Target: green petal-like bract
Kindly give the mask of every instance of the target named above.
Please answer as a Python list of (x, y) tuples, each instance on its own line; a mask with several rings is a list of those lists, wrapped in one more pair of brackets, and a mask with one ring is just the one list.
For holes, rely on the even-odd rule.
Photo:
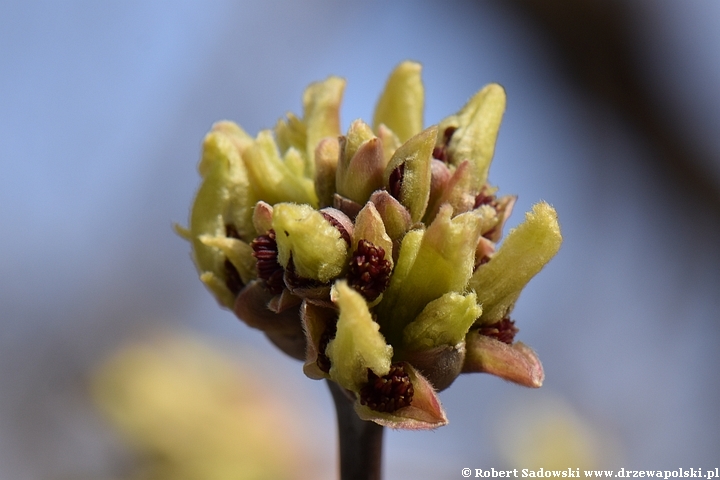
[(477, 297), (473, 292), (465, 295), (450, 291), (439, 298), (428, 303), (416, 319), (406, 326), (403, 333), (403, 345), (405, 350), (411, 351), (428, 350), (432, 348), (444, 345), (454, 346), (463, 341), (470, 327), (481, 314), (482, 309), (477, 303)]
[(473, 167), (474, 188), (478, 191), (486, 182), (495, 147), (499, 129), (505, 109), (506, 103), (505, 90), (499, 85), (491, 83), (475, 94), (459, 112), (440, 123), (439, 128), (439, 134), (443, 135), (448, 126), (457, 128), (448, 146), (453, 164), (457, 165), (464, 160), (469, 160)]
[(225, 272), (224, 263), (226, 256), (220, 249), (203, 241), (203, 237), (226, 237), (226, 224), (230, 224), (245, 238), (252, 237), (252, 205), (254, 201), (253, 191), (250, 187), (246, 169), (240, 157), (240, 150), (224, 131), (212, 131), (206, 136), (203, 146), (203, 154), (199, 167), (203, 181), (197, 193), (190, 217), (189, 232), (192, 243), (195, 263), (203, 281), (223, 305), (232, 308), (233, 298), (225, 284)]
[(252, 256), (253, 251), (250, 245), (243, 241), (232, 237), (201, 235), (199, 238), (201, 242), (207, 246), (219, 249), (238, 271), (244, 284), (246, 284), (256, 278), (256, 259)]
[[(422, 310), (428, 303), (451, 291), (463, 292), (472, 273), (475, 250), (480, 234), (481, 221), (473, 212), (468, 212), (452, 218), (452, 208), (446, 205), (440, 211), (433, 222), (424, 234), (413, 263), (402, 282), (397, 282), (393, 279), (378, 308), (379, 313), (389, 325), (388, 335), (391, 341), (399, 341), (403, 330)], [(399, 254), (402, 259), (405, 240)]]
[(480, 266), (472, 276), (469, 285), (477, 294), (479, 303), (483, 306), (482, 323), (493, 323), (502, 319), (511, 309), (524, 287), (559, 250), (562, 240), (556, 212), (548, 203), (541, 202), (533, 206), (532, 212), (527, 212), (525, 221), (516, 228), (510, 231), (499, 249), (488, 263)]
[(379, 325), (373, 320), (364, 297), (348, 286), (345, 281), (338, 281), (333, 287), (331, 295), (332, 300), (339, 308), (339, 314), (336, 337), (328, 343), (327, 354), (331, 361), (330, 375), (338, 384), (351, 391), (358, 392), (368, 380), (367, 369), (371, 369), (376, 375), (381, 376), (389, 373), (393, 351), (392, 347), (386, 344), (384, 337), (379, 331)]

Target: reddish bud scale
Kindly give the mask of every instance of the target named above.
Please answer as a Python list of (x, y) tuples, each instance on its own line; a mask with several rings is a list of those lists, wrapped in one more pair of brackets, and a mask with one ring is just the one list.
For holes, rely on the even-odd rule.
[(479, 334), (494, 338), (507, 344), (512, 344), (515, 336), (519, 330), (515, 325), (515, 322), (506, 317), (501, 320), (493, 324), (481, 326), (479, 329)]
[(322, 216), (334, 227), (340, 232), (341, 238), (345, 241), (348, 246), (351, 245), (351, 237), (349, 233), (341, 223), (336, 219), (330, 215), (326, 213), (321, 211)]
[(267, 287), (271, 293), (276, 294), (281, 293), (284, 287), (283, 276), (284, 270), (277, 260), (278, 253), (274, 230), (269, 230), (267, 234), (256, 237), (251, 244), (253, 251), (253, 256), (257, 259), (256, 267), (259, 278), (265, 281)]
[(476, 196), (473, 208), (477, 208), (483, 205), (489, 205), (493, 207), (493, 208), (497, 208), (497, 200), (495, 195), (488, 195), (485, 186), (480, 193)]
[(357, 249), (353, 254), (350, 264), (349, 272), (347, 276), (348, 284), (361, 294), (369, 301), (375, 300), (389, 285), (392, 267), (389, 261), (385, 259), (385, 252), (383, 248), (375, 245), (366, 240), (359, 240)]
[(402, 363), (392, 364), (388, 374), (380, 377), (375, 374), (372, 370), (368, 369), (368, 383), (361, 389), (359, 394), (361, 404), (366, 405), (374, 411), (390, 413), (407, 406), (411, 404), (414, 393), (414, 389), (409, 377), (405, 371)]

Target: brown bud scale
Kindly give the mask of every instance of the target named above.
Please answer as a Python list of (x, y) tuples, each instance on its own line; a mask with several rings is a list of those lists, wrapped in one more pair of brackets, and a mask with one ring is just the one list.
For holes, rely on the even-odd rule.
[(390, 413), (407, 406), (411, 404), (414, 393), (414, 389), (409, 377), (404, 368), (403, 363), (397, 363), (392, 365), (388, 374), (383, 376), (378, 376), (368, 368), (368, 382), (360, 391), (359, 395), (361, 404), (366, 405), (374, 411)]
[(292, 291), (296, 289), (307, 289), (320, 287), (327, 285), (317, 280), (300, 276), (297, 272), (291, 255), (285, 272), (284, 281), (288, 288)]
[(225, 284), (230, 291), (236, 297), (245, 286), (242, 280), (238, 271), (229, 259), (224, 260)]
[(318, 354), (316, 362), (317, 366), (325, 373), (329, 373), (331, 366), (331, 362), (325, 351), (330, 341), (334, 339), (337, 331), (337, 327), (336, 323), (329, 324), (319, 339)]

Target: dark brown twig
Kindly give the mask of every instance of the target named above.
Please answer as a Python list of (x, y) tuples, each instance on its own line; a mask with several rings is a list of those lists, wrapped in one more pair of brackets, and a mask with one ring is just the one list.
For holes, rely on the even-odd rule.
[(343, 389), (334, 382), (327, 381), (336, 407), (338, 424), (340, 460), (340, 480), (381, 480), (383, 427), (373, 422), (361, 420), (353, 408), (353, 401), (348, 397)]

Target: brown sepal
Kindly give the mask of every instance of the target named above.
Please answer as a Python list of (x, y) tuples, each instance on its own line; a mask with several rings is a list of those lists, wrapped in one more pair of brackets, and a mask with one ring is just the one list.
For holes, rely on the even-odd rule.
[(330, 378), (328, 373), (321, 368), (318, 364), (319, 357), (325, 355), (324, 351), (321, 352), (321, 345), (323, 337), (328, 331), (334, 329), (338, 316), (337, 310), (318, 306), (306, 301), (304, 301), (300, 309), (300, 313), (307, 346), (305, 354), (305, 362), (303, 368), (304, 373), (310, 378), (315, 379)]
[(402, 358), (412, 364), (433, 386), (438, 392), (444, 390), (450, 386), (461, 372), (465, 361), (465, 345), (462, 343), (456, 346), (446, 345), (439, 346), (428, 350), (408, 353), (403, 354)]
[(305, 357), (305, 339), (300, 318), (299, 305), (288, 308), (279, 313), (274, 312), (267, 307), (274, 296), (264, 287), (261, 281), (256, 280), (249, 283), (238, 295), (234, 307), (234, 312), (239, 319), (243, 321), (249, 326), (263, 331), (274, 344), (287, 354), (302, 361)]

